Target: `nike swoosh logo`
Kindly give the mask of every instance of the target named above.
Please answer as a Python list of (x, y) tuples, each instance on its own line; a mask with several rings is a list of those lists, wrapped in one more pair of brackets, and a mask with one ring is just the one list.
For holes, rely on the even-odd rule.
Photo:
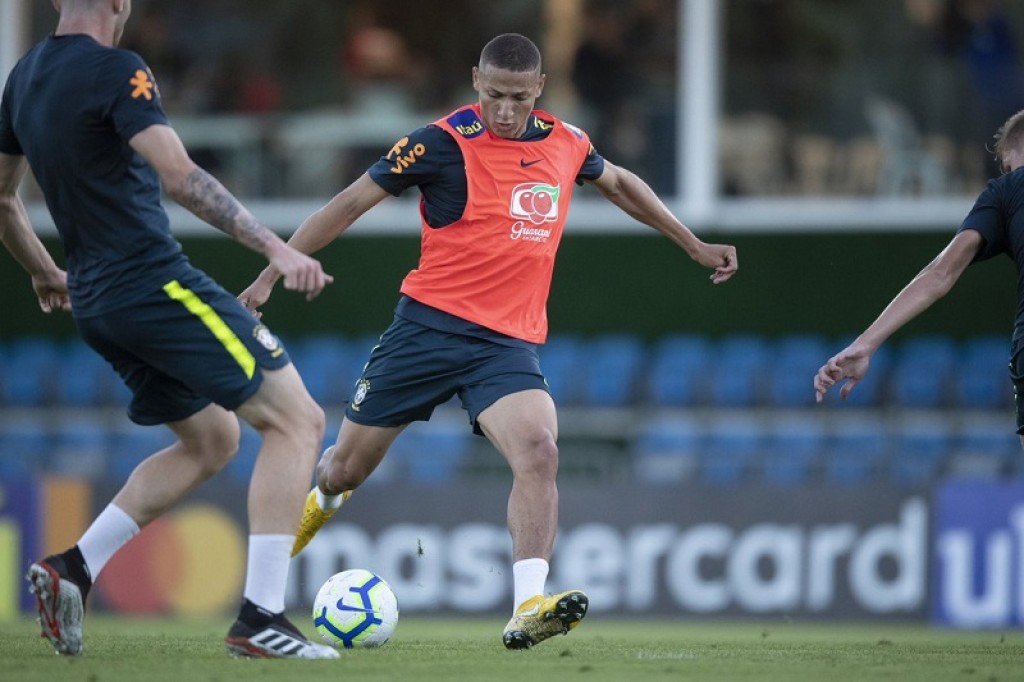
[(337, 609), (341, 611), (348, 611), (364, 613), (374, 613), (374, 610), (365, 608), (355, 607), (344, 604), (338, 604)]
[(522, 168), (526, 168), (538, 163), (543, 159), (537, 159), (528, 161), (524, 159), (521, 159), (520, 164)]

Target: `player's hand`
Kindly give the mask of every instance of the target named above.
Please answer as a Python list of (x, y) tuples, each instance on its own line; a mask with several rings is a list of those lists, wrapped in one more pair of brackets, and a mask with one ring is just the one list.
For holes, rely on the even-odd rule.
[(732, 245), (714, 244), (704, 244), (694, 259), (700, 264), (714, 270), (710, 278), (713, 283), (717, 284), (725, 282), (731, 278), (738, 270), (738, 260), (736, 248)]
[(32, 285), (37, 297), (40, 308), (43, 312), (48, 314), (56, 310), (68, 312), (72, 309), (68, 293), (66, 272), (59, 269), (53, 272), (32, 277)]
[(831, 358), (817, 371), (813, 382), (815, 390), (817, 403), (821, 403), (828, 390), (841, 381), (847, 380), (840, 390), (840, 397), (845, 400), (853, 389), (863, 378), (869, 369), (871, 353), (850, 346)]
[(273, 269), (268, 268), (236, 298), (259, 320), (262, 316), (262, 312), (258, 310), (269, 298), (277, 277), (271, 276), (267, 273)]
[(284, 289), (306, 293), (306, 301), (315, 299), (329, 283), (333, 282), (333, 277), (325, 273), (319, 261), (296, 250), (286, 244), (284, 248), (278, 249), (270, 258), (270, 264), (284, 279)]

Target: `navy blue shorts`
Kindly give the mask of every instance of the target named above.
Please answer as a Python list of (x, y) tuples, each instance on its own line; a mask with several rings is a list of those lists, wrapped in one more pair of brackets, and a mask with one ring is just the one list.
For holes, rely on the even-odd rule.
[(257, 391), (262, 381), (261, 369), (276, 369), (289, 365), (290, 359), (277, 338), (253, 317), (238, 300), (201, 271), (192, 270), (189, 274), (169, 282), (139, 303), (98, 316), (75, 319), (85, 341), (111, 364), (134, 394), (127, 412), (131, 420), (142, 425), (154, 425), (185, 419), (213, 402), (234, 411)]
[(357, 382), (346, 412), (347, 419), (363, 425), (391, 427), (429, 420), (435, 407), (458, 395), (476, 434), (482, 434), (477, 421), (481, 412), (504, 396), (528, 389), (548, 389), (540, 369), (536, 346), (508, 346), (478, 337), (436, 330), (397, 316), (372, 352), (361, 377)]

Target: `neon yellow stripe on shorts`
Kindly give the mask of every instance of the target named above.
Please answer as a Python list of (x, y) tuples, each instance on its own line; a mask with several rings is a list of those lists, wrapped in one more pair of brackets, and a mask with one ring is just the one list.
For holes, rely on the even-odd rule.
[(173, 280), (162, 287), (170, 298), (183, 304), (187, 310), (199, 318), (204, 324), (224, 346), (246, 374), (247, 378), (252, 378), (255, 372), (256, 362), (255, 358), (230, 328), (210, 306), (204, 302), (193, 292), (181, 286), (177, 280)]

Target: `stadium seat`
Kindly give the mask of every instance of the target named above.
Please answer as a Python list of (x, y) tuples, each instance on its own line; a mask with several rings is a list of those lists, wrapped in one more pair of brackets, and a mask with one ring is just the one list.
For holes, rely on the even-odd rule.
[(350, 398), (351, 387), (357, 377), (352, 374), (355, 363), (351, 356), (355, 351), (346, 340), (331, 334), (317, 334), (298, 340), (286, 342), (285, 347), (314, 400), (324, 406), (339, 404)]
[(904, 419), (896, 426), (894, 432), (894, 445), (889, 468), (889, 480), (899, 485), (914, 487), (922, 487), (930, 483), (939, 472), (952, 448), (953, 439), (948, 418), (940, 414), (930, 414)]
[(462, 466), (471, 449), (473, 435), (467, 423), (454, 420), (439, 419), (435, 421), (414, 424), (403, 432), (395, 442), (392, 451), (388, 456), (399, 463), (410, 482), (424, 484), (435, 484), (453, 481), (460, 476)]
[(646, 397), (651, 404), (658, 407), (668, 407), (691, 406), (706, 400), (707, 376), (712, 357), (712, 350), (708, 341), (699, 335), (676, 334), (662, 338), (654, 347), (650, 364), (647, 372)]
[(725, 337), (717, 344), (709, 384), (710, 401), (712, 405), (722, 407), (749, 407), (761, 401), (761, 381), (771, 360), (767, 342), (759, 336), (734, 335)]
[(106, 424), (91, 416), (61, 418), (52, 424), (51, 450), (47, 460), (47, 471), (63, 475), (94, 479), (102, 477), (106, 469), (110, 454), (110, 445), (109, 430)]
[(960, 425), (957, 431), (950, 463), (949, 471), (951, 475), (965, 477), (996, 477), (1007, 472), (1015, 461), (1022, 461), (1022, 448), (1019, 436), (1015, 432), (1015, 423), (1011, 414), (996, 417), (986, 415), (967, 417)]
[(230, 480), (242, 484), (247, 484), (250, 479), (262, 444), (262, 440), (258, 432), (246, 423), (242, 422), (241, 427), (239, 446), (237, 453), (227, 465), (222, 473)]
[(972, 409), (996, 409), (1008, 407), (1012, 404), (1013, 389), (1008, 370), (1010, 347), (1008, 340), (1002, 337), (992, 337), (986, 336), (969, 339), (964, 343), (955, 367), (954, 395), (957, 406)]
[(595, 407), (626, 407), (636, 404), (645, 359), (645, 345), (639, 337), (625, 334), (616, 334), (595, 338), (586, 343), (580, 377), (581, 401), (584, 406)]
[(765, 482), (775, 485), (797, 485), (806, 483), (811, 480), (816, 465), (825, 445), (825, 428), (821, 419), (810, 415), (784, 416), (772, 420), (767, 427), (767, 441), (763, 463), (762, 477)]
[(44, 470), (46, 459), (51, 451), (51, 435), (47, 425), (40, 416), (28, 415), (19, 415), (17, 419), (10, 419), (0, 423), (0, 479), (7, 482), (26, 477), (35, 472)]
[(123, 482), (141, 461), (150, 455), (176, 442), (175, 434), (165, 426), (142, 426), (126, 421), (110, 431), (109, 440), (110, 453), (107, 459), (108, 463), (107, 470), (111, 478)]
[(105, 359), (83, 341), (75, 339), (62, 344), (60, 355), (60, 374), (56, 383), (57, 400), (61, 405), (79, 407), (106, 406), (119, 401), (115, 398), (120, 394), (115, 384), (124, 385), (116, 372)]
[(675, 416), (652, 420), (641, 426), (631, 445), (632, 466), (634, 478), (641, 483), (659, 485), (674, 485), (691, 479), (698, 467), (702, 436), (700, 425), (695, 418)]
[(889, 439), (887, 428), (875, 418), (856, 416), (843, 416), (832, 425), (830, 437), (826, 439), (825, 477), (827, 482), (841, 486), (853, 486), (871, 483), (875, 479), (882, 464), (888, 455)]
[(745, 482), (749, 479), (755, 460), (761, 455), (766, 444), (763, 425), (757, 419), (743, 415), (716, 417), (708, 421), (704, 446), (701, 451), (700, 477), (702, 482), (711, 485), (725, 486), (738, 485)]
[(766, 391), (770, 404), (779, 407), (803, 407), (812, 405), (815, 401), (813, 378), (817, 370), (830, 356), (830, 347), (820, 335), (793, 335), (779, 340), (775, 343), (765, 370), (766, 378)]
[(60, 357), (59, 344), (50, 338), (41, 336), (20, 337), (7, 343), (0, 361), (2, 365), (2, 398), (0, 402), (10, 406), (27, 407), (37, 407), (52, 404), (55, 398), (55, 388), (59, 375)]
[(957, 353), (957, 345), (952, 339), (940, 336), (918, 336), (904, 341), (898, 348), (891, 377), (891, 396), (897, 406), (932, 409), (948, 405)]
[(541, 370), (548, 383), (554, 400), (560, 405), (573, 405), (578, 403), (580, 392), (580, 378), (582, 371), (582, 361), (584, 346), (576, 337), (564, 335), (549, 338), (538, 350)]

